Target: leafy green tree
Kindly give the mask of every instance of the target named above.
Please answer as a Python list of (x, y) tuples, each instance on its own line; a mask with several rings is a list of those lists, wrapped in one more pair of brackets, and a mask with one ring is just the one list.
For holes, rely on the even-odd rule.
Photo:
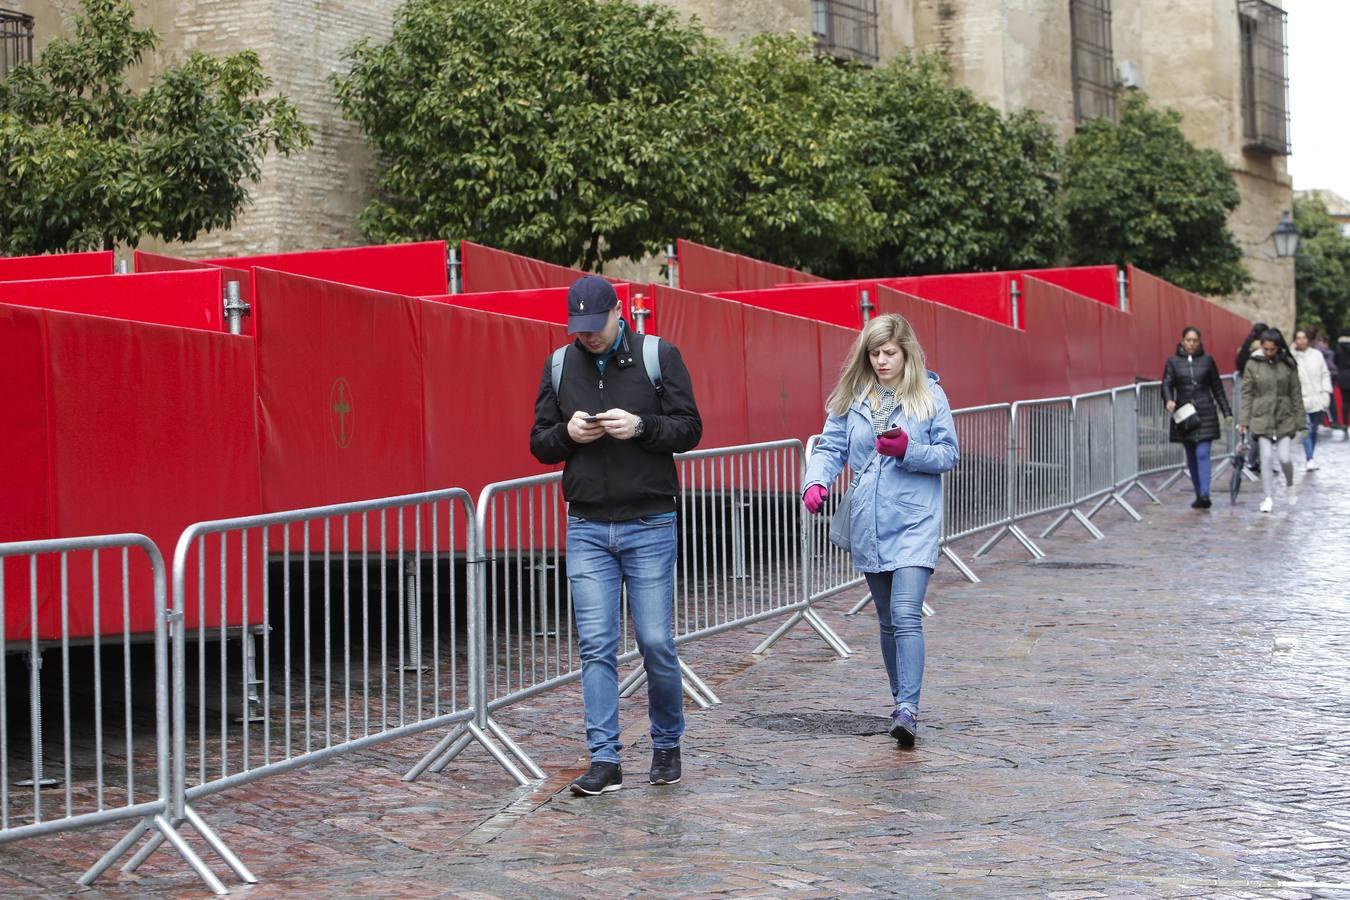
[(829, 268), (829, 274), (873, 275), (942, 273), (1054, 264), (1064, 241), (1064, 227), (1057, 200), (1061, 154), (1052, 131), (1029, 110), (1006, 117), (967, 90), (949, 85), (947, 67), (937, 58), (902, 56), (859, 79), (861, 136), (853, 145), (853, 165), (864, 174), (872, 207), (882, 219), (875, 248), (858, 245)]
[(814, 54), (809, 39), (779, 35), (762, 35), (751, 40), (747, 51), (725, 61), (726, 77), (717, 83), (727, 98), (716, 105), (718, 133), (725, 136), (731, 170), (717, 214), (716, 241), (720, 247), (784, 265), (826, 272), (844, 254), (866, 254), (876, 247), (885, 217), (874, 209), (868, 193), (868, 173), (857, 161), (857, 148), (869, 139), (862, 86), (870, 70), (840, 65)]
[(1294, 218), (1300, 234), (1296, 258), (1295, 294), (1298, 325), (1319, 327), (1333, 342), (1341, 329), (1350, 325), (1350, 239), (1343, 234), (1337, 222), (1331, 218), (1323, 201), (1314, 195), (1294, 199)]
[(14, 68), (0, 85), (0, 253), (25, 254), (112, 246), (119, 241), (135, 246), (143, 235), (188, 242), (201, 232), (230, 226), (249, 199), (247, 185), (259, 181), (261, 160), (270, 149), (285, 155), (308, 144), (309, 135), (294, 106), (282, 97), (263, 98), (270, 84), (255, 53), (243, 52), (219, 59), (196, 53), (160, 74), (149, 87), (137, 94), (127, 85), (126, 74), (159, 42), (154, 30), (136, 28), (129, 0), (85, 0), (72, 36), (53, 39), (35, 63)]
[(388, 44), (360, 43), (350, 52), (351, 70), (335, 81), (338, 98), (347, 116), (360, 124), (380, 155), (379, 196), (362, 214), (362, 228), (373, 241), (472, 238), (548, 261), (597, 268), (605, 258), (635, 258), (678, 234), (705, 239), (721, 199), (727, 169), (715, 81), (723, 70), (725, 53), (695, 25), (681, 24), (671, 9), (616, 0), (409, 0), (399, 13)]
[(1182, 134), (1178, 112), (1153, 108), (1143, 94), (1135, 94), (1122, 103), (1119, 125), (1103, 119), (1085, 122), (1068, 144), (1064, 184), (1064, 206), (1069, 232), (1069, 254), (1073, 264), (1133, 264), (1185, 288), (1209, 295), (1231, 294), (1244, 288), (1251, 279), (1242, 262), (1242, 253), (1227, 226), (1227, 217), (1241, 200), (1233, 176), (1218, 152), (1197, 148)]

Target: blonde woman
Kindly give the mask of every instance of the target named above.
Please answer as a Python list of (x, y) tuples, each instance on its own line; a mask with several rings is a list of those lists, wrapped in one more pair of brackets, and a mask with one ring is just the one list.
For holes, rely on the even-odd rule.
[(883, 315), (869, 322), (850, 351), (839, 381), (827, 401), (827, 417), (821, 438), (808, 462), (802, 500), (811, 514), (818, 514), (828, 491), (846, 464), (851, 466), (856, 484), (851, 503), (851, 552), (854, 565), (865, 576), (878, 612), (881, 648), (894, 704), (890, 733), (904, 749), (915, 746), (924, 655), (921, 613), (928, 582), (938, 559), (943, 508), (941, 474), (957, 465), (959, 451), (950, 406), (935, 374), (926, 370), (924, 353), (909, 323), (900, 315)]

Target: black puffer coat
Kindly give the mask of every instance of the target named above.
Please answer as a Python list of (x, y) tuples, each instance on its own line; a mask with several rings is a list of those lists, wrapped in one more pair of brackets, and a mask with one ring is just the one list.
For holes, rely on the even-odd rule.
[(1188, 402), (1194, 404), (1200, 419), (1199, 427), (1184, 437), (1178, 434), (1174, 422), (1169, 427), (1169, 436), (1172, 443), (1196, 443), (1215, 440), (1220, 436), (1219, 411), (1225, 416), (1232, 415), (1216, 362), (1201, 349), (1195, 356), (1189, 356), (1179, 344), (1176, 354), (1167, 360), (1162, 381), (1163, 401), (1174, 401), (1178, 407)]

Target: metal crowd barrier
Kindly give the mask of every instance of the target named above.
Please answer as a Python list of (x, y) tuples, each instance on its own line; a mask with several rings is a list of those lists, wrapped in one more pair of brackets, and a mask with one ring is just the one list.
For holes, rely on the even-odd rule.
[[(243, 882), (257, 880), (191, 807), (201, 796), (433, 728), (450, 730), (403, 778), (440, 770), (476, 740), (520, 784), (544, 774), (492, 718), (493, 712), (579, 678), (580, 664), (565, 568), (566, 509), (557, 473), (489, 485), (477, 502), (458, 489), (196, 524), (180, 537), (173, 563), (170, 606), (161, 554), (146, 537), (125, 535), (0, 545), (0, 632), (12, 634), (15, 591), (27, 592), (29, 636), (6, 647), (40, 661), (42, 649), (60, 645), (62, 670), (55, 689), (36, 663), (29, 670), (30, 703), (26, 734), (0, 707), (0, 843), (86, 826), (139, 820), (80, 880), (89, 884), (148, 835), (149, 839), (123, 868), (132, 872), (167, 840), (213, 891), (225, 888), (178, 832), (190, 824)], [(841, 657), (851, 652), (811, 606), (863, 582), (846, 552), (828, 543), (829, 522), (849, 475), (843, 472), (820, 517), (807, 516), (799, 500), (806, 450), (794, 439), (681, 454), (673, 629), (680, 644), (778, 617), (786, 618), (753, 652), (760, 653), (804, 621)], [(954, 412), (962, 460), (944, 479), (943, 553), (971, 582), (979, 580), (950, 546), (959, 539), (991, 533), (976, 557), (1011, 533), (1036, 559), (1045, 555), (1019, 526), (1030, 518), (1059, 513), (1045, 535), (1073, 517), (1100, 538), (1090, 518), (1112, 501), (1137, 518), (1124, 496), (1144, 476), (1181, 467), (1180, 447), (1167, 442), (1167, 414), (1156, 382), (1072, 397), (992, 405)], [(70, 609), (93, 610), (92, 699), (72, 690)], [(130, 610), (136, 590), (153, 592), (153, 668), (135, 665)], [(61, 692), (61, 782), (45, 782), (43, 697)], [(721, 701), (683, 661), (686, 693), (701, 706)], [(154, 687), (154, 716), (132, 715), (141, 684)], [(92, 716), (92, 749), (71, 730), (79, 715)], [(24, 783), (12, 779), (11, 767), (24, 743), (29, 751)], [(621, 662), (639, 658), (625, 621)], [(627, 695), (644, 680), (640, 666), (622, 682)], [(103, 684), (120, 663), (121, 693)], [(131, 554), (147, 557), (149, 573), (136, 573)]]
[[(28, 665), (28, 722), (10, 723), (6, 664), (0, 664), (0, 844), (37, 836), (137, 819), (137, 834), (153, 830), (170, 844), (213, 889), (225, 890), (169, 820), (171, 745), (168, 617), (164, 563), (157, 546), (142, 534), (111, 535), (0, 544), (0, 635), (6, 635), (6, 651), (26, 654)], [(60, 696), (59, 766), (47, 766), (49, 722), (42, 701)], [(123, 840), (83, 874), (79, 883), (89, 886), (116, 860)], [(44, 650), (59, 649), (59, 671), (43, 679)], [(11, 771), (11, 754), (27, 744), (28, 763)], [(142, 612), (149, 606), (150, 632), (141, 630), (132, 611)], [(90, 656), (73, 660), (71, 647), (86, 644), (91, 648)], [(74, 619), (89, 623), (88, 636), (72, 638), (86, 629), (71, 625)], [(142, 658), (148, 638), (151, 659)]]
[[(213, 649), (203, 628), (190, 645), (182, 628), (173, 633), (174, 750), (170, 821), (175, 826), (187, 821), (206, 837), (241, 881), (257, 880), (211, 831), (189, 804), (205, 795), (384, 742), (452, 724), (472, 722), (479, 706), (469, 674), (477, 663), (472, 640), (478, 612), (469, 596), (461, 614), (455, 575), (455, 558), (474, 554), (473, 505), (465, 491), (450, 490), (194, 524), (179, 539), (173, 565), (174, 616), (195, 609), (199, 621), (218, 609), (220, 623), (261, 621), (259, 649), (247, 631), (234, 649), (223, 633)], [(159, 834), (143, 845), (123, 869), (134, 872), (162, 842)], [(524, 777), (488, 739), (481, 738), (498, 762), (523, 781)], [(138, 828), (113, 850), (117, 856), (131, 848), (145, 831)]]

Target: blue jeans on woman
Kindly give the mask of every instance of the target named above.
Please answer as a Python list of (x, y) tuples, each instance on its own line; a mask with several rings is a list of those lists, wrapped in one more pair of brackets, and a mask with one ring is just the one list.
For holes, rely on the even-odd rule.
[(925, 567), (914, 566), (881, 573), (864, 573), (876, 608), (879, 622), (881, 650), (895, 706), (908, 708), (917, 718), (925, 657), (925, 650), (922, 626), (922, 609), (927, 587), (932, 571)]
[(1183, 444), (1185, 448), (1188, 471), (1197, 496), (1209, 496), (1211, 483), (1211, 441), (1202, 441), (1194, 443), (1187, 442)]
[(1317, 434), (1319, 429), (1326, 417), (1326, 413), (1322, 411), (1307, 413), (1308, 433), (1303, 442), (1306, 458), (1310, 462), (1314, 457), (1317, 441)]
[(622, 589), (626, 584), (628, 608), (647, 678), (648, 705), (653, 749), (677, 748), (684, 731), (681, 672), (673, 636), (672, 613), (677, 542), (675, 513), (671, 513), (609, 523), (568, 516), (566, 560), (582, 666), (582, 682), (587, 742), (592, 762), (620, 762), (619, 694), (616, 659), (620, 638)]

